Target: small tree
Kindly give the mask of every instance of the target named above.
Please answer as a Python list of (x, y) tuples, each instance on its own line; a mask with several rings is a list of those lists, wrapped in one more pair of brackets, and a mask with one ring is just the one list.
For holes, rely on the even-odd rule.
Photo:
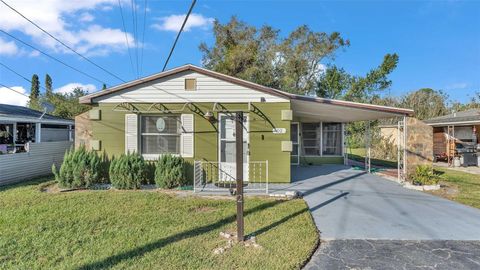
[(101, 157), (94, 151), (89, 151), (83, 146), (75, 150), (73, 149), (66, 151), (63, 162), (59, 170), (57, 172), (56, 166), (52, 164), (52, 171), (55, 176), (55, 178), (61, 187), (73, 188), (88, 187), (95, 183), (102, 183), (108, 181), (108, 177), (106, 171), (109, 162), (105, 155)]
[(172, 188), (181, 186), (186, 184), (185, 169), (185, 163), (183, 157), (174, 156), (170, 154), (166, 154), (161, 156), (157, 162), (156, 166), (155, 175), (155, 182), (158, 187), (163, 188)]
[(141, 185), (148, 182), (148, 165), (141, 155), (137, 153), (129, 153), (123, 154), (117, 158), (113, 158), (110, 164), (109, 173), (110, 180), (113, 186), (118, 189), (139, 189)]
[(48, 75), (50, 74), (46, 74), (45, 79), (46, 96), (48, 97), (51, 96), (53, 91), (52, 90), (52, 78)]
[(33, 109), (40, 109), (39, 103), (40, 89), (40, 85), (39, 78), (37, 74), (33, 74), (31, 82), (30, 97), (29, 103), (29, 107)]

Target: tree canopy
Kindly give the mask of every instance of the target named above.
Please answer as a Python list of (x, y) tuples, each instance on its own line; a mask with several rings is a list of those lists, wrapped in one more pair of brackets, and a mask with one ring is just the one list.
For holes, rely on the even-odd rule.
[(335, 51), (344, 47), (349, 46), (350, 42), (342, 37), (338, 32), (329, 33), (321, 32), (314, 32), (304, 25), (297, 28), (284, 38), (279, 37), (279, 30), (267, 25), (258, 28), (239, 21), (235, 16), (227, 24), (221, 24), (217, 19), (214, 23), (213, 31), (215, 36), (215, 44), (210, 47), (205, 43), (200, 44), (200, 49), (203, 54), (203, 64), (206, 68), (229, 75), (261, 84), (267, 86), (280, 89), (297, 94), (310, 94), (315, 92), (316, 84), (323, 67), (321, 61), (327, 58), (334, 58)]
[(374, 93), (389, 87), (392, 82), (387, 77), (396, 67), (398, 63), (398, 54), (387, 54), (380, 65), (364, 76), (354, 76), (349, 74), (343, 69), (333, 65), (325, 69), (323, 62), (334, 60), (335, 54), (338, 50), (348, 47), (350, 43), (349, 39), (345, 39), (337, 32), (327, 33), (313, 31), (304, 25), (300, 26), (285, 37), (280, 37), (280, 31), (268, 25), (257, 28), (232, 17), (229, 22), (223, 24), (216, 20), (214, 26), (215, 43), (210, 47), (205, 43), (200, 44), (200, 49), (203, 54), (203, 65), (212, 70), (296, 94), (316, 95), (322, 97), (360, 101), (368, 101)]
[(79, 103), (79, 98), (89, 93), (78, 87), (74, 88), (71, 92), (63, 94), (64, 93), (57, 93), (53, 92), (52, 78), (47, 73), (45, 77), (45, 87), (46, 91), (42, 94), (40, 91), (40, 84), (38, 75), (34, 74), (32, 77), (32, 83), (29, 103), (29, 107), (33, 109), (43, 111), (42, 103), (48, 103), (54, 105), (54, 110), (49, 114), (64, 118), (73, 119), (75, 116), (88, 110), (90, 106)]
[(400, 104), (401, 107), (409, 108), (415, 110), (415, 117), (421, 120), (429, 119), (434, 117), (448, 114), (449, 110), (447, 106), (447, 95), (443, 91), (439, 90), (434, 90), (430, 88), (423, 88), (416, 91), (410, 93), (403, 97)]
[(364, 76), (354, 76), (347, 73), (344, 69), (333, 66), (329, 67), (321, 76), (317, 84), (317, 96), (322, 97), (336, 99), (341, 99), (353, 101), (358, 101), (369, 102), (374, 96), (374, 94), (391, 86), (392, 82), (387, 76), (397, 67), (399, 56), (396, 54), (385, 54), (383, 61), (377, 68), (373, 69)]

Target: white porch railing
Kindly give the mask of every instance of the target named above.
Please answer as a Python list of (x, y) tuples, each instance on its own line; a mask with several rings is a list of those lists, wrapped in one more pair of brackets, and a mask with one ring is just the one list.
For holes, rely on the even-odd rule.
[[(233, 192), (236, 187), (236, 168), (234, 163), (202, 161), (194, 161), (194, 192), (211, 191), (228, 191)], [(251, 161), (247, 163), (244, 163), (244, 192), (263, 192), (268, 194), (269, 177), (268, 176), (268, 160), (266, 161)]]

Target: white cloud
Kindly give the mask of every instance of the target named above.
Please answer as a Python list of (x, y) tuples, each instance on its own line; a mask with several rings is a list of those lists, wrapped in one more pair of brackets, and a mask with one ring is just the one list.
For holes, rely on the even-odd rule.
[(0, 103), (5, 104), (15, 105), (22, 106), (26, 106), (29, 100), (30, 99), (26, 96), (19, 94), (22, 93), (27, 94), (26, 90), (23, 87), (19, 86), (13, 86), (9, 88), (11, 88), (19, 92), (21, 92), (18, 93), (11, 90), (5, 87), (0, 87), (0, 94), (1, 98)]
[[(64, 42), (75, 49), (82, 49), (83, 53), (96, 54), (109, 54), (111, 47), (115, 51), (126, 49), (125, 38), (119, 40), (118, 36), (125, 34), (119, 29), (105, 28), (99, 25), (91, 24), (96, 18), (88, 11), (94, 11), (104, 9), (117, 4), (117, 0), (86, 0), (78, 1), (50, 0), (48, 1), (9, 1), (9, 4), (27, 17)], [(19, 31), (31, 37), (34, 42), (40, 44), (44, 47), (62, 53), (73, 53), (49, 37), (16, 13), (4, 5), (0, 5), (0, 28), (8, 32), (15, 31)], [(116, 35), (112, 38), (110, 35), (96, 36), (94, 39), (83, 33), (91, 33), (92, 29), (104, 33), (113, 31)], [(134, 39), (130, 34), (129, 39)]]
[(80, 87), (81, 88), (84, 90), (89, 92), (90, 93), (95, 92), (97, 89), (95, 85), (91, 84), (85, 84), (79, 83), (73, 82), (75, 83), (69, 83), (65, 85), (54, 90), (55, 93), (60, 93), (64, 94), (72, 92), (74, 88)]
[(82, 22), (91, 22), (95, 19), (93, 15), (91, 13), (85, 12), (80, 15), (79, 20)]
[(1, 38), (0, 39), (0, 55), (13, 55), (17, 54), (19, 50), (15, 43), (12, 41), (6, 41)]
[(462, 82), (457, 82), (459, 83), (454, 83), (447, 86), (446, 89), (449, 90), (460, 89), (464, 89), (468, 87), (468, 83)]
[[(177, 32), (179, 31), (184, 20), (187, 14), (182, 14), (180, 15), (172, 15), (164, 17), (158, 18), (159, 23), (153, 24), (152, 27), (158, 30), (165, 31), (170, 31)], [(188, 31), (194, 28), (200, 28), (205, 29), (209, 27), (213, 23), (214, 19), (213, 18), (205, 17), (200, 14), (192, 13), (189, 17), (187, 22), (184, 28), (184, 31)]]
[(40, 52), (36, 51), (31, 51), (29, 54), (30, 57), (36, 57), (40, 55)]

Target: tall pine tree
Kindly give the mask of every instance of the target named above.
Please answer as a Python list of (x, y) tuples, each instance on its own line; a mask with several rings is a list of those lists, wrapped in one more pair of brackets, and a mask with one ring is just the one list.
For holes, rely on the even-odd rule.
[(47, 98), (51, 96), (52, 94), (52, 78), (48, 75), (50, 74), (46, 74), (45, 78), (45, 82), (46, 94)]
[(31, 89), (30, 96), (29, 107), (33, 109), (38, 109), (39, 107), (39, 103), (38, 101), (40, 93), (40, 85), (39, 78), (37, 74), (33, 74), (31, 82)]

